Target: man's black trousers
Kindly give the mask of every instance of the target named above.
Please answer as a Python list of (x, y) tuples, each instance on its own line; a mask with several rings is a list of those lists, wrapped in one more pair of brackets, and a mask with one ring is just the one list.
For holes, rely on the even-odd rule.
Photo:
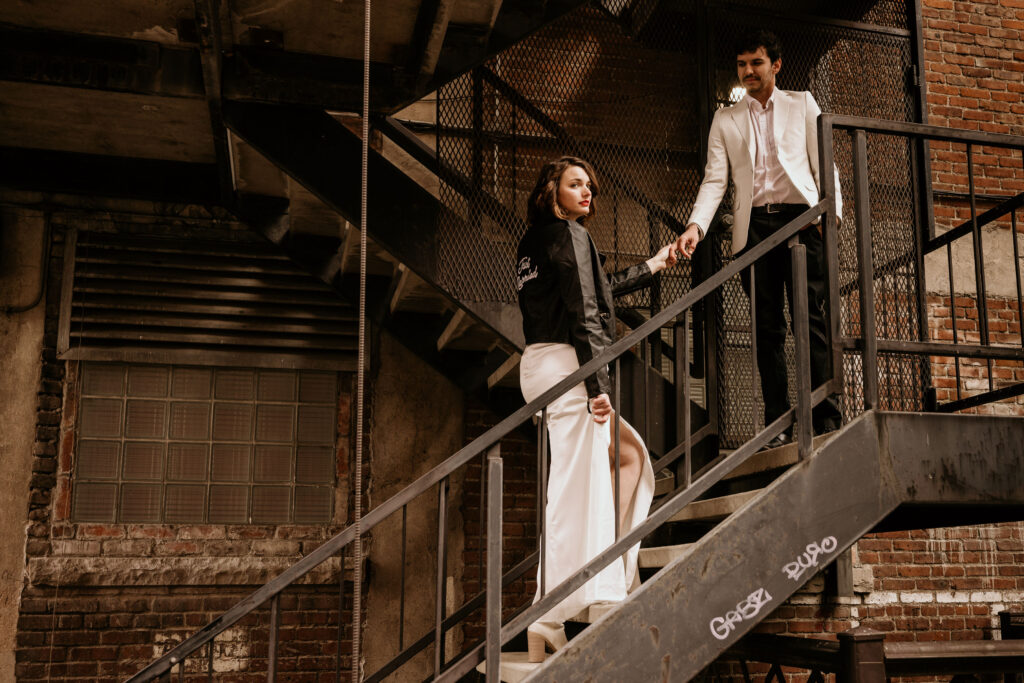
[[(792, 273), (789, 245), (785, 241), (755, 263), (754, 277), (755, 328), (758, 366), (764, 403), (764, 419), (767, 426), (789, 409), (788, 375), (784, 348), (786, 333), (783, 296), (785, 291), (791, 313), (793, 308)], [(799, 240), (806, 248), (809, 313), (809, 333), (812, 388), (816, 388), (830, 378), (831, 355), (828, 343), (826, 262), (822, 239), (816, 225), (799, 231)], [(751, 214), (747, 242), (740, 254), (751, 249), (808, 208), (788, 205), (778, 212), (765, 213), (756, 209)], [(813, 409), (813, 427), (816, 434), (838, 429), (841, 424), (841, 415), (832, 395)], [(750, 270), (746, 268), (742, 274), (744, 290), (750, 295)]]

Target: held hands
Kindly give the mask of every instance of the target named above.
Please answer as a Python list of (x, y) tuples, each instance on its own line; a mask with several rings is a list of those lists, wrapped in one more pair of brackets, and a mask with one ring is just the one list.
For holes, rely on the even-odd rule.
[(613, 412), (611, 402), (608, 394), (602, 393), (595, 397), (589, 399), (589, 403), (590, 411), (596, 423), (601, 424), (607, 422)]
[(652, 274), (656, 273), (664, 269), (675, 265), (678, 259), (676, 252), (675, 243), (670, 243), (662, 248), (646, 262)]
[(690, 223), (684, 232), (677, 239), (674, 244), (675, 250), (687, 258), (691, 258), (694, 250), (700, 239), (700, 230), (696, 223)]

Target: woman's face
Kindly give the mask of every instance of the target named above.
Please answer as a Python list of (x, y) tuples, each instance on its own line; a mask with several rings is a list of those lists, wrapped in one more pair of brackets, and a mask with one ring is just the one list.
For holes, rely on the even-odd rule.
[(581, 168), (577, 166), (568, 166), (560, 177), (557, 195), (557, 202), (569, 219), (576, 221), (589, 214), (592, 196), (591, 187), (591, 181), (587, 173)]

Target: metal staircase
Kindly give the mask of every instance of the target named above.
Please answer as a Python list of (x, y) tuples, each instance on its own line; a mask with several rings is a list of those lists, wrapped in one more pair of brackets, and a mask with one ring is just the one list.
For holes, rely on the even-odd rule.
[[(965, 513), (978, 522), (1020, 519), (1024, 512), (1024, 478), (1013, 471), (1024, 462), (1024, 444), (1019, 437), (1024, 421), (1018, 418), (872, 412), (863, 414), (773, 483), (752, 496), (741, 507), (629, 597), (534, 671), (527, 680), (578, 681), (580, 671), (594, 672), (594, 680), (690, 680), (844, 550), (885, 519), (891, 529), (925, 507), (933, 511), (931, 526), (961, 525)], [(965, 453), (1000, 453), (998, 461), (986, 457), (964, 458)]]
[[(412, 500), (434, 496), (444, 510), (452, 475), (478, 458), (486, 473), (486, 589), (452, 610), (445, 606), (441, 567), (437, 582), (439, 608), (435, 627), (366, 679), (381, 680), (434, 643), (434, 681), (460, 680), (483, 662), (499, 662), (501, 649), (538, 617), (635, 544), (664, 525), (701, 519), (713, 525), (710, 532), (691, 544), (676, 544), (645, 552), (645, 570), (659, 570), (623, 603), (602, 614), (587, 615), (594, 623), (564, 649), (530, 674), (534, 680), (688, 680), (729, 648), (824, 565), (870, 530), (1024, 518), (1022, 419), (885, 412), (879, 393), (878, 353), (891, 352), (967, 357), (1022, 359), (1021, 345), (971, 344), (877, 339), (873, 328), (871, 235), (865, 137), (869, 133), (1024, 148), (1024, 139), (825, 115), (819, 122), (823, 168), (831, 167), (833, 130), (853, 130), (861, 325), (859, 336), (842, 334), (838, 323), (837, 230), (830, 176), (826, 175), (823, 199), (774, 235), (698, 285), (533, 402), (527, 404), (364, 517), (364, 534), (395, 514), (404, 516)], [(513, 567), (502, 567), (502, 437), (525, 426), (555, 398), (606, 363), (619, 366), (621, 357), (674, 321), (685, 331), (690, 311), (774, 247), (789, 242), (805, 224), (822, 216), (829, 259), (834, 354), (855, 349), (862, 357), (862, 413), (829, 440), (812, 441), (809, 416), (814, 405), (843, 386), (840, 379), (811, 388), (807, 358), (806, 289), (797, 285), (794, 310), (799, 404), (734, 451), (695, 461), (694, 451), (713, 435), (713, 423), (694, 424), (688, 411), (682, 411), (680, 438), (654, 462), (656, 473), (676, 469), (675, 487), (644, 522), (539, 601), (502, 620), (501, 587), (535, 570), (536, 552)], [(292, 150), (319, 148), (325, 161), (349, 158), (359, 141), (326, 114), (233, 103), (225, 106), (225, 119), (230, 128), (347, 218), (353, 215), (354, 183), (338, 181), (339, 165), (297, 158)], [(130, 679), (143, 682), (167, 675), (241, 619), (268, 605), (270, 642), (277, 642), (279, 596), (287, 587), (358, 540), (350, 527)], [(402, 206), (388, 192), (372, 195), (370, 233), (401, 265), (394, 267), (400, 284), (404, 267), (427, 285), (436, 278), (429, 244), (411, 243), (401, 231), (404, 215), (444, 210), (427, 193), (376, 157), (370, 174), (402, 184)], [(333, 236), (324, 249), (296, 249), (324, 279), (344, 289), (347, 259), (343, 241)], [(485, 606), (487, 637), (449, 658), (439, 646), (450, 630)], [(503, 321), (466, 305), (452, 315), (439, 339), (457, 337), (461, 324), (499, 334)], [(1015, 209), (1017, 199), (928, 246), (941, 249), (959, 235), (978, 235), (983, 223)], [(795, 424), (798, 443), (786, 452), (758, 452), (773, 437)], [(399, 320), (403, 312), (399, 284), (388, 285), (378, 303)], [(762, 489), (731, 490), (744, 476), (785, 471)], [(689, 375), (677, 364), (674, 401), (690, 406)], [(266, 234), (286, 248), (294, 247), (281, 220), (264, 221)], [(965, 400), (972, 405), (1021, 393), (1019, 385)], [(805, 276), (802, 247), (791, 241), (796, 283)], [(506, 365), (514, 352), (506, 349), (504, 358), (492, 358), (475, 381)], [(538, 425), (538, 468), (546, 468), (544, 417)], [(677, 349), (685, 359), (686, 335), (676, 334)], [(443, 547), (446, 532), (442, 514), (437, 543)], [(267, 660), (268, 680), (276, 671), (272, 653)], [(500, 669), (492, 666), (487, 680), (499, 680)]]

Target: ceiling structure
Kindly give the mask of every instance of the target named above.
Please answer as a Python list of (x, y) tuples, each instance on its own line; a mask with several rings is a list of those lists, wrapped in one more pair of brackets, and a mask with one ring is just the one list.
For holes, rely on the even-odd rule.
[[(11, 0), (0, 5), (0, 186), (18, 189), (235, 206), (238, 192), (289, 198), (293, 215), (309, 218), (309, 229), (338, 231), (339, 219), (225, 128), (221, 113), (224, 101), (307, 107), (339, 113), (362, 111), (363, 3), (344, 0), (167, 0), (84, 3), (67, 0)], [(579, 0), (540, 3), (526, 0), (378, 0), (372, 4), (371, 107), (376, 114), (393, 113), (579, 4)]]

